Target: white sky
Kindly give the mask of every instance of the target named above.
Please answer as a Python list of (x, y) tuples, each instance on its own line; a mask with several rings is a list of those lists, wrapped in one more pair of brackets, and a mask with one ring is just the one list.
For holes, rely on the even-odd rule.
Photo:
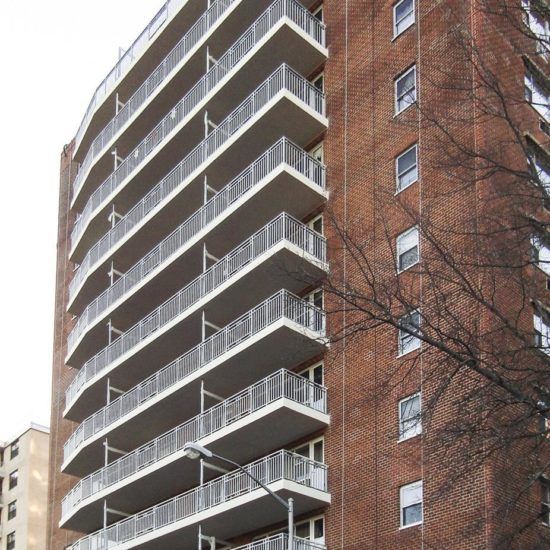
[(31, 421), (49, 425), (57, 217), (57, 201), (60, 153), (63, 145), (72, 139), (94, 90), (117, 60), (119, 47), (127, 48), (163, 4), (163, 0), (25, 0), (0, 3), (0, 62), (0, 125), (0, 159), (2, 170), (0, 232), (3, 267), (0, 271), (1, 304), (0, 329), (3, 356), (0, 395), (0, 440), (11, 439)]

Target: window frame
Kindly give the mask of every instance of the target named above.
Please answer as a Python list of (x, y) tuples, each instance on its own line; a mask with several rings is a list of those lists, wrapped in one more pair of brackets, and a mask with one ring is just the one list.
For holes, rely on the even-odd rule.
[[(408, 354), (421, 348), (422, 342), (418, 337), (411, 334), (405, 333), (402, 329), (398, 329), (398, 352), (397, 357), (399, 358), (404, 356)], [(402, 343), (403, 338), (413, 338), (416, 340), (416, 344), (405, 352)], [(419, 309), (415, 309), (401, 317), (400, 321), (405, 318), (418, 313), (418, 329), (420, 329), (421, 323), (422, 318)], [(404, 335), (402, 338), (402, 333)]]
[[(325, 75), (323, 70), (321, 73), (320, 73), (311, 80), (311, 84), (316, 87), (316, 89), (323, 93), (325, 92)], [(322, 87), (320, 88), (315, 84), (320, 80), (322, 80)]]
[(534, 345), (540, 352), (550, 356), (550, 325), (545, 322), (542, 316), (539, 312), (535, 312), (533, 316), (534, 337)]
[(10, 460), (14, 459), (15, 458), (19, 455), (19, 439), (13, 441), (10, 446)]
[[(399, 437), (398, 440), (400, 442), (409, 440), (422, 434), (422, 392), (419, 391), (402, 399), (398, 402)], [(405, 422), (410, 422), (411, 418), (404, 418), (402, 414), (402, 404), (417, 398), (419, 399), (419, 417), (413, 427), (413, 433), (406, 435), (403, 426)]]
[[(420, 236), (419, 227), (420, 226), (416, 225), (411, 227), (405, 231), (396, 236), (396, 264), (397, 274), (403, 273), (419, 263), (421, 257), (420, 240)], [(400, 266), (401, 264), (400, 260), (401, 256), (409, 251), (414, 249), (416, 246), (417, 250), (417, 259), (412, 263), (406, 267), (402, 269)], [(417, 238), (415, 246), (405, 250), (400, 251), (400, 240), (404, 240), (407, 236), (416, 231)]]
[[(396, 194), (397, 194), (406, 189), (418, 181), (419, 177), (419, 164), (418, 143), (415, 143), (399, 154), (395, 158), (395, 170), (396, 190)], [(400, 183), (399, 160), (403, 157), (413, 149), (415, 150), (415, 166), (416, 174), (415, 178), (411, 182), (401, 188)]]
[[(17, 469), (12, 471), (9, 475), (8, 488), (8, 490), (11, 490), (18, 486), (19, 471)], [(15, 483), (13, 482), (15, 479)]]
[(14, 519), (17, 515), (17, 500), (14, 500), (8, 504), (8, 516), (7, 514), (8, 521)]
[[(404, 529), (423, 524), (423, 480), (419, 480), (414, 482), (400, 486), (399, 491), (399, 498), (400, 520), (400, 529)], [(420, 503), (420, 521), (404, 524), (404, 512), (406, 509), (416, 505)], [(404, 506), (404, 492), (413, 488), (417, 488), (414, 486), (419, 486), (421, 496), (420, 500), (411, 504)]]
[(402, 4), (411, 0), (400, 0), (393, 5), (393, 38), (394, 40), (401, 35), (412, 26), (416, 23), (416, 4), (415, 0), (412, 0), (412, 11), (413, 18), (409, 25), (408, 25), (399, 32), (397, 26), (398, 24), (396, 16), (397, 8)]
[[(324, 23), (324, 3), (322, 3), (318, 6), (311, 12), (313, 16), (321, 22)], [(321, 13), (321, 18), (317, 17), (317, 13), (318, 14)]]
[(9, 533), (8, 533), (6, 537), (6, 550), (11, 550), (15, 548), (16, 540), (16, 533), (17, 532), (13, 531)]
[[(324, 436), (318, 437), (303, 443), (293, 448), (292, 451), (294, 454), (300, 454), (296, 451), (307, 446), (309, 449), (310, 456), (306, 457), (316, 462), (324, 463), (325, 457), (325, 440)], [(315, 452), (315, 445), (320, 442), (322, 443), (322, 458), (319, 462), (314, 458)]]
[[(416, 64), (414, 64), (394, 78), (394, 118), (416, 103), (418, 99), (418, 86), (417, 77)], [(400, 110), (398, 106), (399, 100), (397, 89), (399, 81), (407, 77), (411, 72), (414, 72), (414, 101), (413, 101), (401, 109)], [(401, 97), (403, 98), (408, 94), (404, 93)]]
[(310, 381), (315, 383), (314, 380), (314, 372), (317, 368), (321, 367), (321, 372), (322, 380), (321, 385), (325, 386), (324, 385), (325, 380), (324, 369), (324, 361), (319, 361), (306, 368), (301, 370), (297, 375), (302, 376), (306, 373), (308, 373), (312, 376), (307, 378)]

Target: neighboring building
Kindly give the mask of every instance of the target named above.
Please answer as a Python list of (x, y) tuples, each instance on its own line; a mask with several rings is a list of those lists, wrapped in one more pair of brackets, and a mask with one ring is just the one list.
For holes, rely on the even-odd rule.
[[(482, 26), (469, 11), (475, 1), (253, 0), (169, 0), (97, 89), (74, 139), (62, 152), (59, 215), (48, 536), (49, 550), (122, 548), (195, 549), (199, 533), (240, 546), (273, 537), (250, 548), (284, 550), (285, 512), (241, 475), (201, 467), (183, 456), (185, 442), (195, 441), (250, 468), (278, 494), (295, 499), (299, 549), (415, 548), (444, 535), (444, 547), (492, 548), (496, 522), (471, 531), (469, 522), (490, 517), (491, 500), (500, 498), (488, 472), (475, 470), (443, 501), (432, 498), (440, 481), (451, 478), (450, 464), (437, 455), (437, 443), (426, 438), (418, 418), (424, 400), (421, 373), (415, 371), (409, 383), (371, 400), (368, 386), (381, 374), (400, 367), (422, 347), (415, 335), (386, 329), (328, 347), (326, 338), (341, 322), (338, 315), (326, 325), (325, 310), (339, 309), (321, 289), (327, 273), (349, 268), (340, 254), (331, 216), (344, 223), (357, 218), (381, 240), (387, 230), (395, 240), (397, 257), (384, 257), (392, 282), (398, 276), (421, 260), (420, 230), (378, 202), (381, 197), (414, 202), (440, 179), (427, 171), (420, 182), (422, 146), (431, 137), (418, 123), (404, 124), (425, 85), (425, 98), (441, 99), (441, 94), (429, 93), (429, 69), (448, 60), (443, 5), (453, 4), (467, 23)], [(458, 215), (466, 202), (437, 211), (442, 220)], [(406, 326), (419, 327), (419, 310), (406, 313)]]
[(34, 423), (13, 440), (0, 445), (0, 550), (24, 549), (29, 550), (44, 550), (46, 546), (48, 496), (49, 448), (49, 429)]

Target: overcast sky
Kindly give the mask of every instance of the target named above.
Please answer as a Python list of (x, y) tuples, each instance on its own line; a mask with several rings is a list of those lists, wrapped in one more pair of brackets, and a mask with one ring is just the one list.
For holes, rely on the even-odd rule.
[(72, 139), (94, 90), (117, 60), (119, 47), (127, 48), (164, 2), (160, 0), (28, 0), (24, 2), (1, 2), (0, 57), (2, 74), (0, 80), (0, 158), (2, 170), (0, 230), (2, 249), (0, 330), (3, 354), (0, 401), (0, 440), (11, 439), (31, 421), (49, 425), (52, 351), (59, 157), (63, 145)]

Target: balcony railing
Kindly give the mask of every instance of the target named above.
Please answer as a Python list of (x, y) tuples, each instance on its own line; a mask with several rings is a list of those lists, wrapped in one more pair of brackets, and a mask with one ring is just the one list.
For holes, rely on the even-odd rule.
[[(108, 346), (87, 361), (83, 368), (93, 363), (103, 369), (162, 327), (184, 312), (233, 276), (282, 240), (286, 240), (318, 260), (322, 264), (326, 264), (326, 241), (322, 236), (284, 212), (273, 220), (187, 285), (155, 310), (122, 334)], [(148, 254), (139, 265), (145, 266), (137, 272), (144, 277), (132, 279), (129, 284), (121, 286), (128, 291), (139, 283), (168, 257), (175, 254), (182, 248), (177, 246), (178, 241), (171, 236), (154, 249), (155, 255)], [(125, 295), (120, 295), (117, 299), (122, 299)], [(153, 263), (152, 258), (160, 260)]]
[[(180, 123), (237, 64), (281, 18), (287, 17), (315, 38), (324, 39), (324, 26), (302, 6), (294, 0), (276, 0), (246, 33), (240, 38), (175, 106), (135, 149), (126, 158), (116, 169), (91, 195), (78, 219), (75, 223), (71, 235), (71, 246), (74, 247), (84, 230), (93, 213), (119, 186), (164, 140)], [(226, 119), (224, 131), (215, 131), (195, 148), (187, 158), (195, 155), (197, 164), (195, 168), (210, 154), (229, 138), (241, 125), (272, 98), (265, 96), (270, 84), (269, 79)], [(301, 86), (292, 81), (290, 91), (320, 113), (324, 113), (324, 95), (292, 70), (292, 74), (304, 82)], [(269, 78), (275, 78), (280, 69)], [(278, 84), (283, 87), (287, 84), (283, 82)], [(233, 124), (239, 119), (239, 124)]]
[[(271, 297), (193, 348), (185, 354), (154, 375), (157, 381), (156, 392), (161, 391), (169, 385), (173, 384), (226, 353), (245, 340), (255, 335), (265, 328), (279, 320), (285, 318), (290, 320), (304, 328), (317, 333), (319, 338), (323, 338), (325, 333), (325, 313), (311, 304), (299, 298), (284, 289)], [(83, 386), (98, 375), (106, 368), (105, 364), (93, 362), (80, 370), (67, 389), (66, 394), (66, 407), (70, 406)], [(153, 392), (155, 387), (150, 378), (151, 385), (149, 391)]]
[(147, 45), (156, 34), (163, 24), (175, 14), (189, 0), (167, 0), (163, 7), (161, 8), (142, 32), (120, 58), (113, 68), (97, 88), (88, 106), (75, 138), (77, 147), (80, 145), (83, 136), (95, 109), (112, 90), (117, 82), (125, 75), (133, 64), (135, 59), (139, 57), (145, 49)]
[[(264, 408), (278, 400), (285, 398), (301, 404), (323, 413), (327, 413), (326, 389), (302, 377), (285, 370), (281, 370), (255, 384), (133, 451), (83, 479), (66, 495), (62, 502), (62, 517), (66, 517), (82, 501), (120, 482), (134, 474), (182, 450), (187, 441), (197, 441), (237, 422)], [(142, 384), (128, 392), (81, 424), (67, 443), (65, 451), (70, 451), (65, 460), (85, 441), (106, 427), (151, 399), (150, 391), (146, 390), (144, 400), (140, 400), (140, 392), (145, 388)]]
[[(321, 189), (325, 190), (325, 167), (286, 138), (282, 138), (184, 222), (181, 227), (181, 246), (188, 242), (208, 225), (223, 215), (235, 202), (243, 197), (263, 180), (269, 174), (282, 164), (286, 164), (306, 177)], [(169, 174), (150, 192), (96, 244), (90, 249), (80, 267), (75, 273), (70, 285), (70, 293), (71, 299), (94, 265), (98, 262), (160, 203), (183, 181)], [(108, 289), (85, 309), (70, 334), (68, 340), (68, 349), (71, 350), (79, 336), (89, 324), (109, 306), (107, 295)]]
[(114, 117), (105, 127), (94, 140), (80, 167), (73, 185), (73, 198), (77, 196), (80, 191), (85, 180), (86, 172), (94, 160), (120, 129), (127, 123), (130, 118), (160, 86), (197, 43), (202, 39), (220, 18), (236, 0), (217, 0), (197, 21), (182, 38), (161, 63), (127, 101)]
[[(288, 534), (279, 534), (236, 548), (235, 550), (288, 550)], [(326, 545), (310, 541), (305, 539), (294, 537), (294, 550), (326, 550)]]
[[(139, 537), (161, 529), (165, 532), (167, 527), (206, 510), (211, 510), (215, 513), (216, 507), (258, 490), (258, 485), (244, 472), (236, 470), (180, 495), (87, 536), (81, 539), (71, 546), (71, 550), (107, 550), (118, 546), (133, 541), (137, 546)], [(303, 486), (327, 492), (327, 466), (287, 451), (280, 451), (244, 467), (250, 474), (267, 485), (280, 481), (291, 481)]]

